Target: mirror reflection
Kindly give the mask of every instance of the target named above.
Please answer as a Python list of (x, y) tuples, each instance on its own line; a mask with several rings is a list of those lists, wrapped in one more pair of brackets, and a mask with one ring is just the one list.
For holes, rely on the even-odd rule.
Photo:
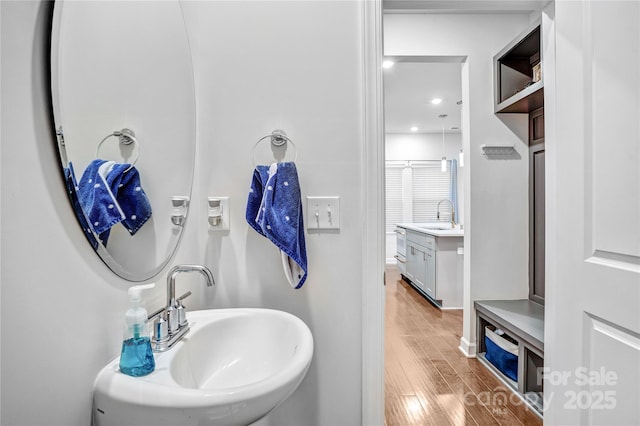
[(187, 34), (179, 1), (113, 2), (79, 1), (56, 1), (53, 16), (51, 54), (52, 103), (60, 156), (71, 203), (79, 223), (96, 253), (119, 276), (132, 281), (141, 281), (151, 278), (165, 266), (176, 249), (188, 212), (188, 202), (191, 192), (195, 147), (195, 99), (192, 65)]

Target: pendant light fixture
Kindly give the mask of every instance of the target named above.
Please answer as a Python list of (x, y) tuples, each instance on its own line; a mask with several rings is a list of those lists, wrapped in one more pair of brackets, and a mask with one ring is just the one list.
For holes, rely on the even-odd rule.
[(442, 172), (446, 172), (447, 168), (447, 161), (445, 153), (445, 145), (444, 124), (444, 120), (447, 116), (447, 114), (440, 114), (439, 117), (443, 120), (442, 123), (442, 153), (441, 166), (441, 170)]

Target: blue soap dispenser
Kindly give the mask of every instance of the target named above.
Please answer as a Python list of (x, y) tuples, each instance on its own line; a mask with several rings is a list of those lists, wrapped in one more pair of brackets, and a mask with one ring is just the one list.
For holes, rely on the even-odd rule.
[(155, 283), (129, 287), (128, 293), (130, 297), (131, 307), (125, 314), (125, 329), (119, 366), (122, 373), (136, 377), (147, 375), (155, 369), (155, 362), (151, 346), (149, 330), (147, 326), (147, 312), (144, 307), (140, 306), (141, 300), (141, 290), (150, 289), (154, 287)]

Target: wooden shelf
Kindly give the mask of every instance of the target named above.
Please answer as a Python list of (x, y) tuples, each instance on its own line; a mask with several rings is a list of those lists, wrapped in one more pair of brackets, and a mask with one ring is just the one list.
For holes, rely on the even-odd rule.
[(544, 106), (544, 83), (541, 75), (537, 82), (534, 73), (534, 68), (541, 63), (541, 37), (540, 22), (533, 24), (511, 42), (494, 57), (494, 83), (495, 91), (494, 113), (527, 113)]
[(544, 106), (544, 84), (542, 80), (529, 86), (495, 106), (494, 113), (527, 113)]

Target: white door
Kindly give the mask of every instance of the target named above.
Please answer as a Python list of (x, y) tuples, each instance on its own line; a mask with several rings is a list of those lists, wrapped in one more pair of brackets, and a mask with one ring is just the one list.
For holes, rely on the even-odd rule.
[(547, 166), (554, 171), (548, 175), (547, 215), (550, 219), (548, 234), (546, 313), (545, 330), (545, 424), (565, 424), (640, 425), (640, 1), (560, 1), (555, 3), (556, 75), (545, 81), (545, 91), (555, 92), (556, 104), (546, 109), (551, 130), (556, 129), (552, 143), (547, 145)]

